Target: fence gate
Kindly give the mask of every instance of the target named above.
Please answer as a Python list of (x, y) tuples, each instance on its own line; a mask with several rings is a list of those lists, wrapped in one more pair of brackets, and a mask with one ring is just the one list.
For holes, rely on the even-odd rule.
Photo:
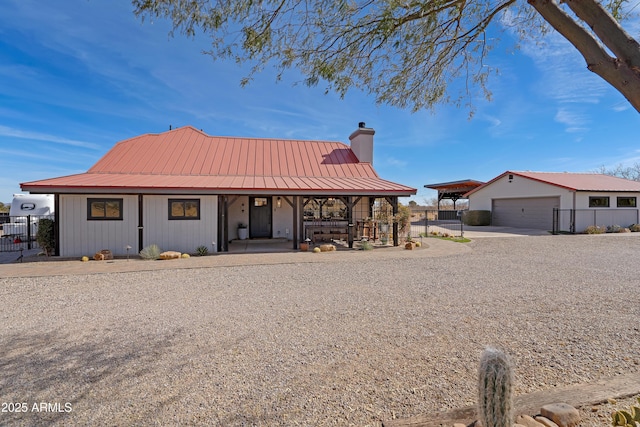
[(0, 252), (18, 252), (22, 250), (28, 250), (35, 249), (40, 247), (36, 239), (39, 223), (41, 219), (53, 220), (52, 216), (37, 216), (33, 215), (25, 216), (7, 216), (3, 215), (0, 219)]
[(421, 215), (419, 219), (413, 219), (411, 223), (411, 237), (417, 237), (422, 236), (427, 237), (430, 235), (435, 235), (451, 237), (464, 237), (463, 215), (465, 211), (447, 210), (427, 210)]

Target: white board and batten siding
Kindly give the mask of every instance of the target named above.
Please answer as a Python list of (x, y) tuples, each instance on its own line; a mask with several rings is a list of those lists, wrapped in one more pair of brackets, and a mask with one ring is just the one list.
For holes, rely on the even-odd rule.
[[(188, 195), (173, 196), (157, 195), (145, 195), (143, 205), (143, 232), (144, 246), (155, 244), (159, 246), (162, 251), (175, 251), (193, 254), (199, 246), (206, 246), (210, 252), (214, 252), (217, 245), (218, 219), (218, 196)], [(168, 209), (169, 199), (200, 199), (200, 220), (169, 220)]]
[[(154, 243), (164, 250), (172, 250), (190, 254), (195, 253), (197, 247), (206, 246), (210, 252), (216, 251), (211, 243), (217, 240), (217, 196), (155, 196), (145, 195), (143, 199), (143, 247)], [(87, 220), (87, 203), (89, 198), (104, 198), (104, 195), (60, 195), (60, 249), (62, 257), (92, 256), (100, 250), (108, 249), (116, 256), (123, 256), (127, 254), (126, 246), (131, 246), (130, 255), (136, 255), (138, 251), (138, 195), (113, 195), (109, 198), (123, 198), (123, 220)], [(200, 220), (168, 220), (168, 202), (169, 198), (192, 199), (200, 199)]]
[(87, 256), (91, 257), (97, 252), (104, 249), (110, 249), (114, 255), (126, 255), (126, 246), (131, 245), (133, 254), (137, 253), (137, 223), (138, 219), (137, 196), (133, 195), (123, 195), (113, 196), (123, 199), (123, 219), (115, 221), (96, 221), (87, 219), (87, 198), (104, 198), (104, 195), (60, 195), (60, 257), (76, 257)]

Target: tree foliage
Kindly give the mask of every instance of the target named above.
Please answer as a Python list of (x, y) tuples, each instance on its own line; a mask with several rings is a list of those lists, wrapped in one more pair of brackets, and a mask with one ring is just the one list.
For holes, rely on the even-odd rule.
[(636, 162), (631, 166), (624, 166), (620, 164), (613, 168), (608, 169), (603, 166), (597, 172), (604, 174), (618, 177), (630, 180), (636, 181), (640, 181), (640, 163)]
[(55, 247), (55, 224), (53, 220), (45, 218), (41, 218), (38, 222), (38, 228), (36, 234), (36, 240), (40, 247), (45, 253), (48, 256), (52, 255), (54, 251)]
[[(378, 102), (415, 110), (434, 107), (439, 103), (465, 104), (472, 108), (471, 101), (479, 95), (490, 98), (486, 80), (496, 71), (484, 60), (499, 41), (497, 27), (513, 26), (521, 37), (535, 38), (552, 27), (573, 44), (585, 59), (588, 69), (597, 74), (623, 94), (636, 109), (640, 111), (640, 46), (619, 24), (627, 0), (570, 0), (559, 3), (554, 0), (234, 0), (132, 0), (136, 14), (144, 18), (168, 18), (173, 24), (173, 30), (192, 36), (200, 31), (211, 36), (212, 44), (209, 54), (216, 58), (230, 58), (240, 63), (251, 62), (251, 73), (241, 81), (248, 84), (254, 74), (270, 64), (278, 70), (278, 80), (287, 69), (296, 68), (304, 75), (305, 83), (312, 86), (322, 83), (342, 96), (351, 88), (359, 88), (375, 96)], [(499, 20), (501, 25), (489, 26)]]

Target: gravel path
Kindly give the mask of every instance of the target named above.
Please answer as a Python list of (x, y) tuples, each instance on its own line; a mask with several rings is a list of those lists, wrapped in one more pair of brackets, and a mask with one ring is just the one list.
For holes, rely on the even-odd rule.
[[(474, 404), (477, 359), (487, 344), (503, 347), (516, 362), (516, 393), (523, 393), (640, 371), (640, 281), (638, 273), (640, 233), (626, 236), (558, 236), (478, 239), (445, 256), (419, 256), (434, 247), (385, 256), (366, 252), (320, 254), (311, 262), (279, 263), (45, 277), (0, 278), (0, 401), (26, 403), (26, 412), (0, 412), (0, 425), (235, 425), (378, 426), (383, 419), (406, 417)], [(438, 241), (437, 245), (462, 245)]]

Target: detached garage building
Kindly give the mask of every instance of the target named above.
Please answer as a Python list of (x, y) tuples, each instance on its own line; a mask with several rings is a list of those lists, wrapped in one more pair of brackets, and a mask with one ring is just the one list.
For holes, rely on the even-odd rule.
[(560, 231), (581, 232), (590, 225), (608, 226), (615, 225), (626, 227), (631, 224), (640, 222), (637, 202), (640, 197), (640, 182), (633, 181), (602, 174), (576, 173), (522, 172), (507, 171), (483, 185), (467, 193), (470, 210), (490, 210), (492, 217), (492, 225)]

